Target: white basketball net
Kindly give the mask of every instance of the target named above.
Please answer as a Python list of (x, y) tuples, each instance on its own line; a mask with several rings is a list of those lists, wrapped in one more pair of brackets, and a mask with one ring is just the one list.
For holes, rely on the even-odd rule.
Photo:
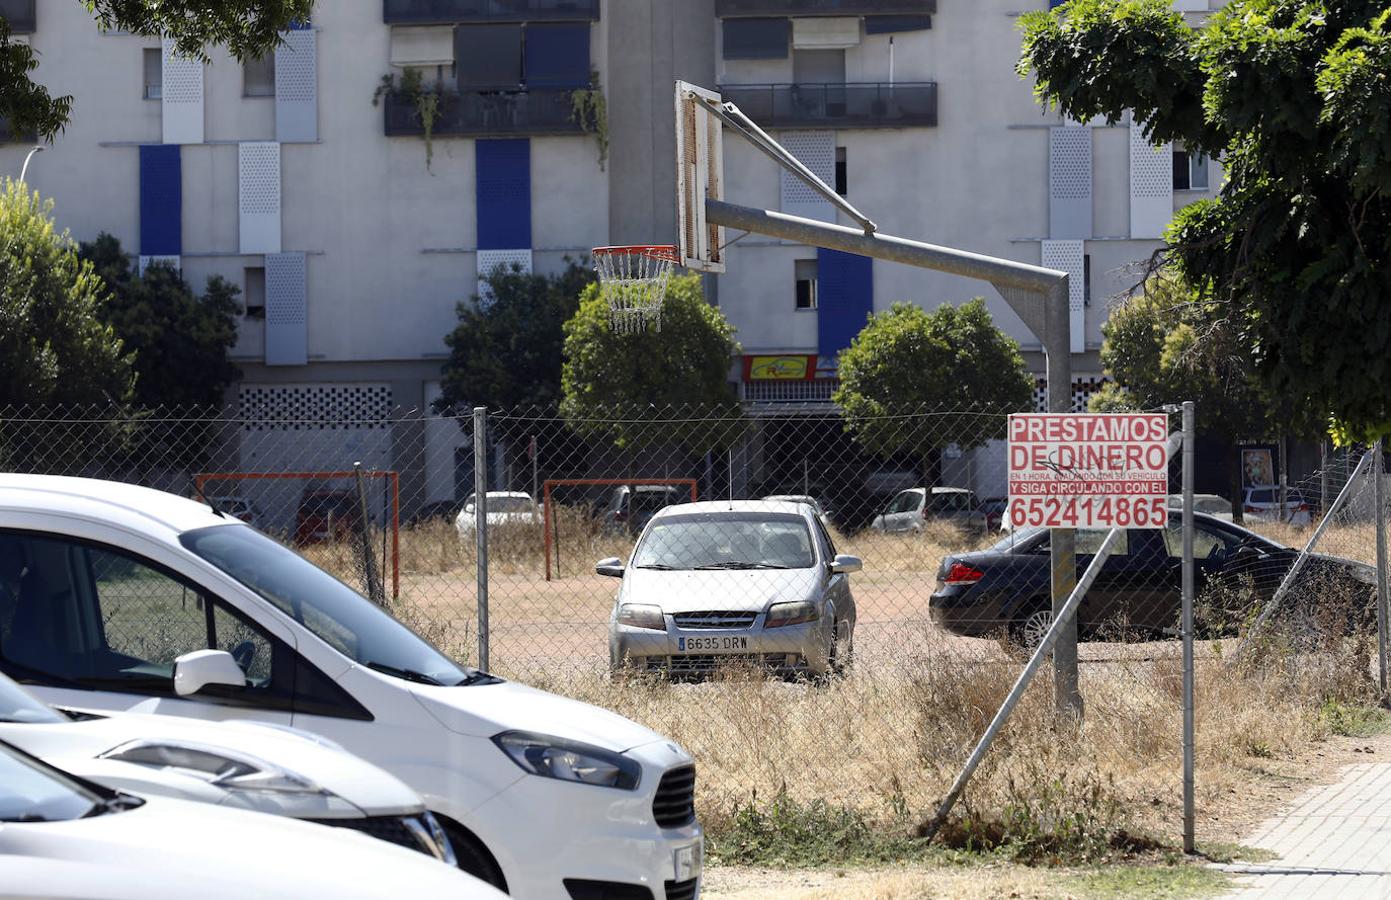
[(662, 307), (675, 258), (675, 247), (656, 246), (607, 247), (594, 249), (593, 256), (602, 294), (609, 307), (611, 328), (615, 333), (630, 334), (645, 330), (649, 324), (660, 332)]

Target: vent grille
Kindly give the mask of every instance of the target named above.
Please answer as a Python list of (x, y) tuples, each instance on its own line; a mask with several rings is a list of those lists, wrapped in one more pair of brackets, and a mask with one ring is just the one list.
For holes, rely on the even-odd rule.
[(755, 612), (728, 611), (699, 611), (676, 614), (672, 617), (678, 627), (689, 629), (743, 629), (751, 627), (759, 613)]
[(656, 823), (662, 828), (675, 828), (687, 825), (695, 821), (694, 793), (696, 774), (694, 764), (669, 770), (662, 778), (653, 801), (653, 813)]

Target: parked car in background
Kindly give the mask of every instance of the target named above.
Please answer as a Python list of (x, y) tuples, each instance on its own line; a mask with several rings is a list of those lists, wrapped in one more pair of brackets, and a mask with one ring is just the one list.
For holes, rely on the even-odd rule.
[(1243, 518), (1251, 521), (1264, 522), (1284, 522), (1297, 526), (1308, 526), (1312, 520), (1311, 507), (1300, 491), (1292, 488), (1287, 489), (1283, 509), (1281, 503), (1281, 487), (1273, 485), (1245, 487), (1243, 501)]
[[(1232, 504), (1226, 498), (1212, 494), (1194, 494), (1194, 511), (1207, 514), (1219, 519), (1230, 522), (1234, 519)], [(1183, 508), (1183, 494), (1170, 494), (1168, 498), (1168, 508), (1180, 510)]]
[(623, 579), (610, 618), (610, 662), (614, 671), (631, 668), (680, 676), (705, 675), (728, 663), (748, 663), (784, 676), (823, 676), (846, 669), (852, 657), (856, 610), (848, 576), (862, 567), (859, 558), (838, 554), (821, 519), (808, 504), (739, 500), (692, 503), (664, 508), (653, 516), (626, 565), (616, 557), (597, 563), (596, 573)]
[[(528, 492), (490, 491), (486, 493), (486, 520), (488, 528), (516, 525), (535, 525), (541, 523), (541, 512), (536, 502)], [(455, 525), (460, 534), (473, 534), (476, 530), (476, 494), (470, 494), (455, 518)]]
[(424, 504), (408, 517), (404, 524), (408, 527), (415, 527), (434, 522), (446, 522), (452, 524), (455, 520), (462, 506), (458, 500), (447, 500), (445, 501), (435, 501)]
[(824, 526), (829, 530), (831, 526), (830, 523), (829, 512), (817, 498), (807, 495), (770, 495), (761, 499), (771, 502), (779, 502), (802, 503), (808, 505), (819, 518)]
[(601, 526), (604, 531), (611, 533), (639, 534), (658, 511), (672, 505), (690, 501), (690, 491), (685, 486), (642, 484), (638, 485), (621, 485), (613, 489), (601, 518)]
[(872, 529), (888, 533), (920, 533), (929, 521), (949, 522), (968, 529), (985, 530), (986, 515), (980, 511), (974, 492), (967, 489), (954, 487), (910, 488), (897, 494), (871, 524)]
[(299, 900), (310, 896), (353, 900), (398, 896), (405, 884), (414, 898), (500, 898), (504, 895), (463, 873), (423, 855), (357, 833), (240, 810), (159, 797), (144, 799), (112, 789), (57, 768), (0, 740), (0, 895), (38, 900), (184, 900), (193, 896), (205, 900)]
[[(1051, 624), (1049, 530), (1031, 527), (1017, 529), (987, 550), (947, 555), (939, 567), (936, 590), (929, 601), (932, 620), (953, 634), (979, 637), (1007, 631), (1024, 645), (1036, 645)], [(1176, 632), (1181, 602), (1182, 533), (1180, 512), (1171, 511), (1169, 529), (1127, 529), (1083, 599), (1077, 615), (1082, 637), (1105, 636), (1108, 626), (1118, 625), (1148, 635)], [(1229, 588), (1222, 602), (1233, 604), (1231, 625), (1250, 603), (1269, 599), (1292, 565), (1299, 552), (1214, 516), (1195, 512), (1195, 574), (1200, 598), (1209, 586)], [(1376, 571), (1369, 565), (1336, 557), (1315, 554), (1299, 575), (1320, 590), (1309, 592), (1315, 601), (1347, 602), (1351, 612), (1359, 617), (1375, 595)], [(1078, 575), (1087, 567), (1106, 532), (1080, 529), (1076, 534)]]
[(260, 510), (253, 502), (246, 498), (234, 495), (208, 496), (207, 501), (223, 512), (254, 526), (259, 524), (262, 515)]
[(994, 497), (983, 500), (978, 510), (984, 519), (984, 528), (988, 531), (997, 531), (1003, 528), (1008, 507), (1008, 499), (1004, 497)]
[(8, 632), (0, 648), (0, 670), (21, 680), (46, 703), (103, 713), (136, 711), (206, 720), (254, 719), (319, 734), (400, 778), (422, 798), (448, 835), (461, 868), (520, 897), (571, 900), (567, 880), (607, 897), (663, 884), (668, 898), (695, 896), (702, 866), (703, 834), (694, 814), (695, 762), (673, 741), (607, 710), (515, 684), (456, 662), (354, 590), (257, 530), (190, 500), (132, 485), (77, 478), (0, 474), (0, 533), (22, 545), (25, 583), (4, 592)]
[(356, 493), (350, 490), (318, 488), (304, 490), (297, 511), (293, 543), (302, 546), (331, 541), (349, 541), (361, 528), (362, 514), (360, 500)]
[(222, 723), (139, 714), (93, 715), (79, 712), (65, 714), (44, 704), (8, 677), (0, 673), (0, 740), (113, 790), (127, 791), (143, 797), (161, 796), (293, 817), (357, 831), (424, 853), (452, 865), (457, 864), (448, 837), (415, 792), (393, 776), (315, 735), (250, 721)]

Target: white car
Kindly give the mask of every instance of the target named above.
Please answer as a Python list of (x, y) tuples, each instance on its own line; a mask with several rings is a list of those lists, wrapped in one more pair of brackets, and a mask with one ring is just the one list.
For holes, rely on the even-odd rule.
[(352, 833), (288, 819), (165, 798), (143, 799), (117, 792), (55, 768), (0, 741), (0, 897), (33, 900), (184, 900), (193, 896), (203, 900), (300, 900), (307, 897), (330, 897), (348, 900), (401, 896), (406, 885), (412, 898), (502, 898), (498, 891), (465, 874), (411, 851)]
[(986, 530), (986, 515), (980, 511), (974, 492), (968, 489), (953, 487), (910, 488), (899, 492), (870, 524), (872, 529), (888, 533), (921, 533), (927, 522), (935, 520), (952, 523), (973, 530)]
[[(541, 520), (540, 508), (530, 494), (524, 492), (490, 491), (486, 493), (486, 520), (488, 529), (508, 525), (538, 524)], [(455, 526), (459, 533), (471, 535), (476, 531), (476, 494), (470, 494), (455, 520)]]
[(358, 593), (259, 531), (196, 502), (145, 488), (103, 481), (45, 476), (0, 475), (0, 543), (19, 544), (19, 554), (0, 553), (0, 668), (55, 706), (227, 720), (252, 719), (293, 726), (325, 736), (398, 777), (418, 793), (448, 834), (461, 867), (521, 897), (571, 900), (567, 880), (602, 894), (651, 890), (655, 900), (686, 900), (698, 893), (704, 837), (694, 815), (694, 763), (688, 754), (670, 740), (611, 712), (502, 680), (456, 663)]
[(0, 739), (61, 769), (115, 789), (146, 797), (163, 796), (288, 816), (351, 829), (423, 852), (452, 865), (457, 864), (446, 835), (415, 792), (393, 776), (314, 735), (250, 721), (223, 723), (134, 714), (66, 715), (44, 704), (7, 677), (0, 675)]
[(1281, 504), (1281, 488), (1275, 485), (1247, 486), (1244, 491), (1243, 504), (1243, 520), (1255, 522), (1285, 522), (1297, 526), (1308, 526), (1312, 520), (1311, 507), (1298, 489), (1287, 488), (1283, 510)]
[[(1226, 498), (1212, 494), (1194, 494), (1194, 512), (1205, 513), (1219, 519), (1229, 522), (1233, 521), (1232, 504)], [(1167, 504), (1169, 509), (1181, 510), (1183, 506), (1183, 494), (1169, 494)]]

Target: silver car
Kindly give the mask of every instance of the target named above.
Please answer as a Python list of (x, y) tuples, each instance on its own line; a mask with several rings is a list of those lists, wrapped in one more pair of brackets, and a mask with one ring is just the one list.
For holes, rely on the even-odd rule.
[(660, 510), (645, 528), (626, 567), (618, 557), (602, 560), (595, 566), (598, 574), (622, 579), (610, 621), (610, 657), (612, 669), (662, 672), (681, 677), (705, 675), (727, 664), (749, 664), (789, 678), (800, 675), (818, 677), (845, 670), (851, 660), (856, 611), (848, 576), (863, 566), (857, 557), (837, 554), (830, 535), (813, 510), (807, 504), (760, 501), (721, 501), (682, 504)]

